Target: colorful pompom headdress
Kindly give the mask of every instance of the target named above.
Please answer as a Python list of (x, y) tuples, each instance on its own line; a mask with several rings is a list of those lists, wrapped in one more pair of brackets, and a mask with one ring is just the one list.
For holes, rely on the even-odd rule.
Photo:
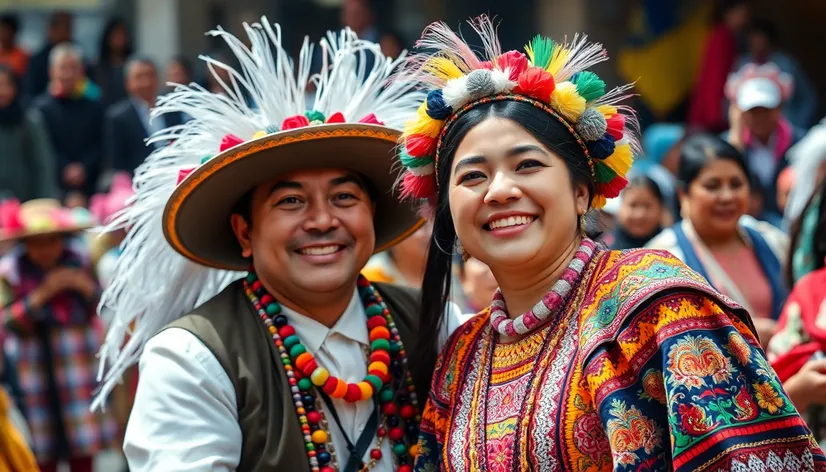
[[(413, 205), (398, 200), (392, 192), (397, 180), (395, 152), (403, 124), (415, 114), (416, 106), (426, 96), (411, 84), (393, 83), (389, 79), (406, 58), (390, 59), (383, 55), (378, 44), (359, 39), (350, 29), (330, 33), (320, 41), (322, 69), (311, 76), (313, 45), (306, 40), (295, 63), (283, 48), (280, 27), (262, 18), (262, 22), (244, 26), (250, 45), (221, 29), (209, 33), (226, 41), (240, 67), (236, 68), (203, 56), (224, 93), (213, 93), (195, 85), (178, 85), (175, 91), (161, 98), (153, 115), (174, 112), (186, 114), (193, 119), (153, 135), (149, 142), (172, 143), (153, 152), (136, 171), (133, 182), (135, 193), (124, 210), (117, 213), (106, 230), (129, 228), (112, 280), (103, 295), (100, 309), (112, 318), (101, 354), (102, 390), (94, 406), (100, 406), (126, 368), (137, 361), (147, 340), (166, 325), (218, 294), (225, 286), (244, 276), (250, 262), (243, 258), (229, 221), (237, 202), (256, 186), (296, 170), (341, 168), (358, 173), (377, 188), (375, 218), (376, 251), (383, 250), (410, 235), (424, 223)], [(309, 83), (315, 84), (314, 97), (309, 97)], [(217, 70), (227, 72), (223, 80)]]
[(401, 163), (406, 170), (401, 182), (401, 199), (425, 199), (433, 203), (437, 192), (436, 170), (439, 164), (441, 142), (452, 124), (467, 111), (481, 104), (505, 100), (526, 102), (542, 109), (565, 126), (581, 146), (596, 184), (596, 193), (592, 197), (592, 207), (603, 208), (607, 198), (616, 198), (627, 183), (626, 175), (639, 148), (636, 136), (638, 127), (633, 109), (618, 104), (627, 98), (630, 85), (607, 91), (605, 82), (596, 74), (586, 69), (608, 59), (602, 45), (588, 42), (586, 36), (576, 35), (571, 42), (560, 43), (538, 35), (525, 48), (525, 53), (514, 51), (502, 52), (493, 24), (487, 16), (481, 16), (470, 23), (482, 39), (485, 57), (480, 59), (464, 40), (442, 23), (434, 23), (426, 29), (416, 46), (428, 52), (410, 57), (399, 79), (420, 83), (428, 92), (427, 98), (420, 106), (415, 117), (406, 124), (402, 138)]

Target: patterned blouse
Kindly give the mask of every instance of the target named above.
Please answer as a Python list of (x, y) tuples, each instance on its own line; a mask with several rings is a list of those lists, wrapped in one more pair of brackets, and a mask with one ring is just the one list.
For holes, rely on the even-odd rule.
[(549, 325), (511, 345), (498, 343), (486, 310), (460, 328), (449, 340), (439, 359), (423, 417), (416, 471), (522, 470), (573, 471), (826, 470), (826, 459), (783, 390), (757, 342), (749, 315), (729, 299), (711, 290), (701, 277), (664, 251), (597, 251), (574, 291), (565, 311)]

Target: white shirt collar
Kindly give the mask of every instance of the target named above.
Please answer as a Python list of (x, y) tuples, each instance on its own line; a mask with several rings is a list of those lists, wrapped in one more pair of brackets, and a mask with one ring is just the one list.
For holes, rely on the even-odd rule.
[(321, 350), (327, 338), (334, 333), (340, 335), (365, 346), (369, 346), (369, 335), (366, 322), (366, 314), (357, 290), (355, 290), (347, 307), (333, 327), (329, 328), (314, 319), (283, 306), (282, 309), (290, 324), (295, 330), (301, 342), (311, 353), (315, 354)]

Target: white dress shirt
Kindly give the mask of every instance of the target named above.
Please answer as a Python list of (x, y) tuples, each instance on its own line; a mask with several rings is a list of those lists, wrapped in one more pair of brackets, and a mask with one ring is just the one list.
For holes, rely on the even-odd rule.
[[(234, 387), (228, 376), (210, 350), (190, 332), (179, 328), (171, 328), (161, 332), (148, 341), (140, 360), (140, 379), (132, 411), (125, 434), (123, 449), (132, 472), (147, 471), (235, 471), (240, 461), (242, 442)], [(332, 374), (348, 382), (360, 382), (368, 372), (363, 348), (369, 348), (369, 337), (364, 309), (356, 291), (345, 311), (333, 327), (329, 328), (310, 318), (285, 308), (284, 312), (307, 350)], [(348, 403), (342, 399), (333, 399), (334, 406), (351, 441), (356, 442), (374, 408), (371, 402)], [(344, 465), (349, 458), (346, 443), (326, 406), (322, 404), (340, 467)], [(457, 306), (450, 304), (446, 321), (439, 340), (440, 349), (450, 334), (469, 317), (460, 315)], [(383, 457), (373, 471), (393, 471), (390, 440), (385, 440), (382, 447)], [(427, 393), (421, 392), (418, 397), (422, 406)], [(369, 451), (375, 446), (375, 438), (364, 459), (369, 461)]]

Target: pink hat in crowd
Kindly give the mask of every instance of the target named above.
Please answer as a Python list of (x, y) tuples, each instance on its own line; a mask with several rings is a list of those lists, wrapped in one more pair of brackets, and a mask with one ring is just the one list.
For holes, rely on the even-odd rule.
[(41, 199), (31, 200), (21, 204), (15, 198), (0, 203), (0, 242), (6, 242), (24, 239), (32, 236), (61, 233), (69, 234), (94, 227), (96, 222), (93, 216), (84, 208), (77, 208), (71, 209), (64, 207), (57, 199)]
[(118, 212), (125, 208), (129, 200), (134, 194), (131, 178), (127, 173), (119, 173), (114, 176), (109, 193), (102, 194), (96, 194), (91, 197), (89, 204), (89, 209), (92, 214), (101, 224), (106, 224)]

